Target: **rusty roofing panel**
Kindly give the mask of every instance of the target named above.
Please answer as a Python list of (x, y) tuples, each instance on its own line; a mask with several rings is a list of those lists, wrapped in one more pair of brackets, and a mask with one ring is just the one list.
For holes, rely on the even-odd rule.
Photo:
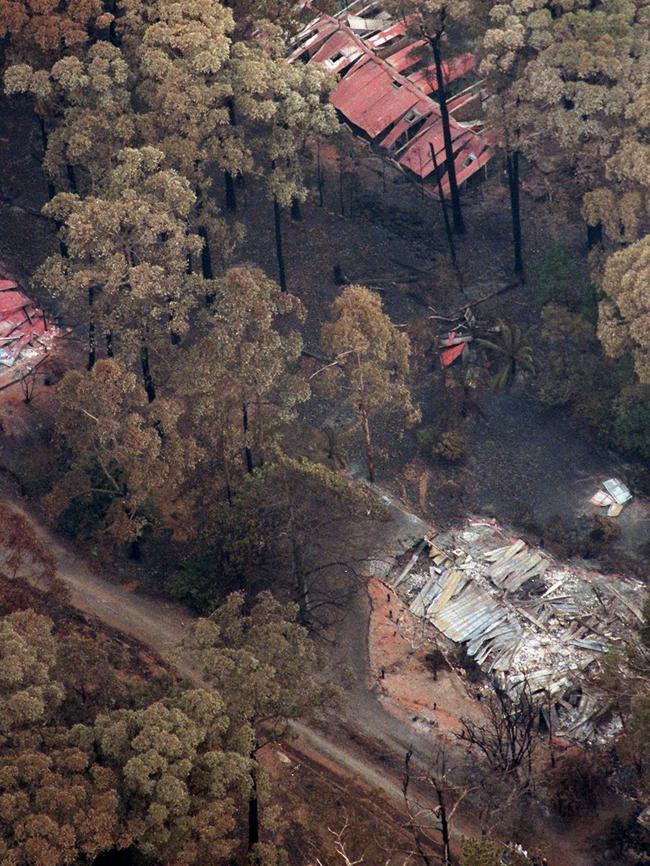
[[(411, 111), (407, 111), (405, 114), (397, 123), (382, 142), (382, 147), (390, 150), (403, 133), (419, 119), (417, 117), (414, 121), (407, 118)], [(428, 97), (423, 97), (411, 108), (418, 112), (421, 117), (427, 117), (431, 115), (439, 116), (439, 109), (436, 103)]]
[(329, 35), (339, 29), (340, 25), (337, 21), (324, 18), (319, 19), (299, 34), (293, 44), (296, 46), (289, 57), (291, 63), (303, 54), (307, 49), (311, 53), (318, 48)]
[(388, 42), (397, 37), (404, 36), (407, 30), (407, 21), (401, 20), (387, 27), (383, 30), (376, 34), (367, 38), (365, 42), (370, 46), (377, 49)]
[(415, 64), (423, 58), (420, 49), (426, 45), (426, 41), (422, 39), (414, 42), (396, 51), (389, 56), (384, 58), (396, 71), (401, 72)]
[(5, 290), (0, 292), (0, 313), (12, 313), (32, 304), (31, 300), (19, 290)]
[(343, 113), (346, 118), (365, 131), (371, 138), (375, 138), (393, 122), (397, 120), (418, 102), (418, 95), (403, 85), (378, 63), (373, 62), (365, 65), (349, 74), (336, 89), (331, 96), (332, 104)]
[[(331, 72), (338, 72), (363, 55), (363, 51), (357, 44), (353, 37), (345, 30), (338, 30), (331, 35), (312, 57), (312, 61), (321, 64)], [(336, 55), (343, 55), (335, 60)]]
[[(437, 160), (440, 153), (439, 161), (440, 165), (445, 161), (443, 128), (441, 120), (436, 120), (413, 140), (412, 144), (405, 150), (398, 160), (401, 165), (423, 178), (434, 172), (434, 167), (430, 149), (430, 144), (434, 147)], [(455, 152), (461, 145), (464, 137), (475, 137), (472, 133), (450, 120), (452, 142)]]
[[(475, 69), (476, 62), (475, 58), (471, 53), (467, 53), (454, 58), (447, 62), (443, 62), (443, 75), (446, 85), (462, 77)], [(433, 92), (437, 90), (437, 82), (435, 65), (431, 64), (423, 68), (415, 71), (407, 76), (410, 81), (427, 92)]]

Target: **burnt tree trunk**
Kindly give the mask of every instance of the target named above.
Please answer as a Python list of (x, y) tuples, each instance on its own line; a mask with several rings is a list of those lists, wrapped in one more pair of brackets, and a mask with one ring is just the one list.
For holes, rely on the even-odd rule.
[(375, 479), (375, 466), (374, 453), (369, 424), (368, 412), (364, 405), (361, 405), (360, 409), (364, 441), (364, 444), (369, 481), (374, 483)]
[[(225, 191), (226, 209), (232, 213), (236, 213), (237, 209), (237, 201), (234, 177), (230, 171), (226, 170), (224, 172)], [(231, 97), (227, 104), (228, 108), (229, 122), (230, 126), (237, 126), (237, 121), (233, 99)]]
[(436, 71), (437, 87), (437, 93), (439, 101), (445, 149), (447, 173), (449, 181), (454, 229), (457, 234), (464, 234), (465, 228), (460, 202), (460, 198), (456, 174), (452, 139), (446, 93), (446, 85), (444, 77), (440, 47), (441, 34), (439, 33), (432, 37), (427, 37), (433, 52)]
[(260, 838), (260, 822), (257, 777), (257, 769), (254, 757), (253, 759), (254, 763), (251, 772), (251, 778), (252, 784), (248, 807), (248, 839), (247, 846), (249, 857), (249, 862), (254, 866), (259, 863), (259, 857), (254, 852), (255, 846), (259, 844)]
[[(253, 473), (254, 468), (252, 452), (248, 442), (246, 442), (244, 448), (247, 470), (249, 474)], [(243, 402), (242, 407), (242, 420), (244, 436), (247, 438), (249, 430), (248, 408), (246, 402)]]
[(198, 229), (198, 233), (203, 241), (203, 246), (201, 252), (202, 275), (204, 279), (213, 279), (214, 275), (208, 236), (206, 227), (201, 225)]
[(279, 284), (282, 291), (287, 292), (287, 287), (285, 263), (283, 247), (282, 226), (282, 217), (280, 205), (275, 196), (273, 201), (275, 233), (276, 253), (278, 266)]
[(156, 397), (156, 391), (154, 381), (150, 369), (149, 352), (148, 347), (145, 343), (141, 348), (140, 355), (140, 360), (144, 386), (148, 400), (150, 403), (154, 401)]
[(94, 289), (91, 285), (88, 290), (89, 319), (88, 330), (88, 351), (87, 370), (90, 371), (94, 366), (96, 359), (96, 349), (95, 326), (92, 309), (94, 304)]
[(317, 178), (319, 197), (319, 206), (324, 207), (324, 182), (320, 150), (320, 142), (317, 142)]
[(522, 239), (521, 223), (520, 196), (519, 151), (507, 150), (506, 155), (506, 162), (510, 197), (512, 224), (514, 273), (522, 279), (524, 273)]
[(299, 221), (302, 219), (302, 215), (301, 204), (299, 199), (294, 197), (291, 204), (291, 218), (295, 221)]
[(451, 866), (451, 849), (449, 824), (445, 799), (443, 790), (436, 779), (433, 783), (436, 791), (439, 807), (438, 813), (440, 818), (443, 847), (444, 866)]
[(438, 170), (438, 165), (434, 145), (429, 145), (437, 181), (438, 192), (440, 200), (446, 234), (451, 257), (454, 268), (458, 271), (458, 267), (454, 240), (447, 209), (447, 205), (442, 186), (441, 177)]
[(587, 225), (587, 245), (590, 250), (599, 245), (602, 244), (603, 236), (603, 227), (601, 222), (594, 226), (590, 225)]

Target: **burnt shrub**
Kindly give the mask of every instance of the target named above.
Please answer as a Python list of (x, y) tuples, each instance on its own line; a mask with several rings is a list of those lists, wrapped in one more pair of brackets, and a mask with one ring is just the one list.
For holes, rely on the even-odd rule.
[(603, 754), (595, 750), (583, 750), (576, 747), (568, 750), (556, 760), (556, 764), (547, 771), (547, 782), (551, 804), (558, 814), (564, 817), (570, 817), (596, 808), (607, 789), (607, 761)]

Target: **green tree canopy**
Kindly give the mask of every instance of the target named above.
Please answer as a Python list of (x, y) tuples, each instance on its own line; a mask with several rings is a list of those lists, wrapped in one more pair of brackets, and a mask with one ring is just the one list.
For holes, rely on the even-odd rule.
[(363, 286), (349, 284), (332, 304), (330, 320), (323, 325), (321, 335), (323, 346), (336, 362), (327, 372), (349, 402), (356, 415), (362, 430), (369, 477), (374, 482), (374, 449), (371, 438), (370, 421), (377, 414), (395, 415), (407, 424), (416, 423), (420, 416), (419, 409), (414, 405), (408, 385), (410, 342), (407, 334), (400, 331), (383, 311), (380, 297)]

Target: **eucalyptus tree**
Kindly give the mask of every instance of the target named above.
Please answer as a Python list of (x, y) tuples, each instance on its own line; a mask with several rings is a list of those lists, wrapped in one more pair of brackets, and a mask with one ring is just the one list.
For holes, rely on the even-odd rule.
[(325, 372), (350, 404), (361, 430), (369, 480), (375, 481), (375, 451), (371, 430), (371, 421), (375, 415), (393, 415), (399, 419), (400, 428), (418, 422), (420, 415), (419, 408), (414, 404), (408, 383), (410, 346), (408, 335), (397, 328), (383, 310), (380, 297), (364, 286), (348, 285), (332, 304), (330, 318), (322, 327), (321, 338), (324, 349), (336, 361)]
[(231, 495), (235, 475), (242, 463), (250, 474), (272, 452), (281, 434), (295, 417), (297, 406), (309, 398), (309, 388), (298, 367), (303, 342), (294, 324), (304, 318), (305, 310), (299, 299), (283, 291), (258, 268), (241, 267), (229, 269), (223, 277), (211, 282), (214, 301), (211, 311), (204, 316), (201, 339), (188, 348), (178, 369), (177, 391), (187, 397), (192, 423), (213, 467), (223, 473), (227, 495)]
[(114, 168), (108, 173), (105, 192), (83, 198), (76, 194), (60, 192), (43, 210), (63, 224), (60, 233), (68, 254), (51, 256), (37, 272), (35, 279), (60, 299), (72, 317), (85, 310), (89, 333), (89, 369), (95, 362), (95, 332), (110, 335), (110, 353), (120, 354), (129, 363), (138, 361), (149, 401), (155, 400), (156, 390), (150, 349), (178, 339), (189, 327), (191, 311), (199, 305), (205, 290), (202, 279), (187, 273), (187, 257), (200, 252), (203, 242), (188, 229), (196, 198), (188, 181), (172, 169), (163, 169), (164, 153), (148, 146), (139, 149), (126, 148), (116, 155)]

